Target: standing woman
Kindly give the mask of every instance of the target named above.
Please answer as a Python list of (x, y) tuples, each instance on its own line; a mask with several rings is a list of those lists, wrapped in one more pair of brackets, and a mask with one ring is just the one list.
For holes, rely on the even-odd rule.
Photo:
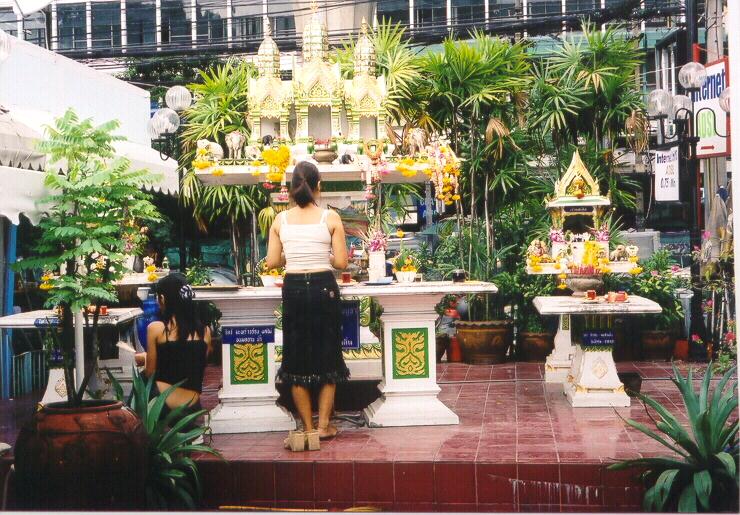
[(301, 162), (294, 167), (289, 195), (296, 206), (279, 214), (271, 228), (266, 262), (268, 267), (275, 268), (285, 265), (286, 274), (282, 290), (283, 306), (283, 359), (278, 375), (282, 382), (291, 385), (291, 392), (306, 433), (314, 432), (309, 386), (320, 385), (319, 404), (318, 434), (321, 439), (331, 438), (337, 434), (337, 428), (329, 423), (333, 409), (336, 384), (348, 380), (349, 371), (343, 359), (341, 341), (341, 315), (340, 292), (332, 270), (346, 268), (348, 261), (344, 227), (337, 213), (319, 208), (317, 202), (320, 192), (320, 176), (317, 166), (307, 162)]

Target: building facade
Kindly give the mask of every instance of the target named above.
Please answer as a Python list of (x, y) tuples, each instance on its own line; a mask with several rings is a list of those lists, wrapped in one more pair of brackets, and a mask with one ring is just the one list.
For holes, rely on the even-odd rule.
[[(254, 52), (263, 37), (264, 20), (269, 19), (274, 37), (286, 50), (297, 48), (300, 35), (310, 13), (309, 0), (64, 0), (55, 0), (43, 11), (24, 17), (19, 13), (12, 0), (0, 0), (0, 29), (24, 39), (74, 57), (109, 57), (183, 52), (196, 53), (200, 50)], [(349, 33), (357, 33), (362, 19), (374, 20), (389, 19), (408, 27), (410, 34), (423, 36), (426, 42), (438, 41), (451, 31), (465, 32), (476, 27), (506, 31), (521, 25), (520, 34), (534, 36), (553, 33), (553, 22), (619, 8), (625, 0), (386, 0), (376, 1), (344, 0), (336, 2), (320, 2), (320, 11), (325, 18), (330, 42), (339, 42)], [(659, 16), (643, 25), (665, 27), (667, 17)], [(644, 0), (645, 7), (676, 4), (663, 0)]]

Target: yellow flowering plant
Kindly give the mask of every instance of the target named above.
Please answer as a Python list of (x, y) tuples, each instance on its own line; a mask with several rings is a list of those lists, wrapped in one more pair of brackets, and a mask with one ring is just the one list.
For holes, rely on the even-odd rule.
[(263, 161), (270, 168), (266, 175), (266, 181), (271, 182), (282, 183), (285, 178), (286, 169), (290, 163), (291, 154), (288, 146), (283, 144), (276, 148), (268, 148), (262, 151), (261, 156)]
[(274, 268), (268, 268), (265, 257), (258, 263), (257, 268), (260, 276), (266, 276), (281, 277), (285, 275), (285, 271), (284, 267)]
[(396, 257), (393, 264), (393, 272), (418, 272), (420, 265), (420, 259), (411, 251), (402, 249), (400, 253)]

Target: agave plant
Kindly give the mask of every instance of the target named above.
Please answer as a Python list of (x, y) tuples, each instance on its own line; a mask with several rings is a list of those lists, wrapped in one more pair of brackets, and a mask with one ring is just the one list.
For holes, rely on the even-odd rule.
[(611, 465), (608, 469), (615, 470), (637, 467), (648, 469), (641, 476), (648, 486), (643, 501), (643, 508), (648, 511), (678, 511), (683, 512), (738, 511), (738, 458), (737, 381), (725, 392), (726, 387), (736, 373), (736, 367), (729, 370), (713, 388), (711, 382), (713, 367), (710, 362), (698, 392), (694, 389), (692, 368), (684, 378), (674, 364), (674, 384), (678, 387), (685, 405), (689, 428), (682, 426), (678, 417), (657, 401), (649, 396), (641, 394), (636, 395), (660, 417), (654, 430), (635, 420), (626, 420), (628, 424), (665, 446), (673, 455), (665, 457), (649, 457), (624, 461)]
[(194, 443), (209, 431), (209, 427), (197, 425), (197, 419), (207, 413), (203, 410), (187, 413), (187, 406), (177, 407), (162, 417), (167, 397), (182, 383), (175, 384), (155, 397), (150, 398), (154, 384), (154, 377), (145, 380), (134, 366), (133, 371), (133, 383), (131, 395), (126, 399), (120, 383), (107, 371), (117, 399), (128, 405), (141, 419), (149, 437), (149, 464), (146, 496), (149, 509), (185, 508), (192, 509), (198, 508), (202, 494), (199, 472), (197, 466), (191, 456), (196, 453), (206, 453), (221, 457), (219, 453), (210, 446)]

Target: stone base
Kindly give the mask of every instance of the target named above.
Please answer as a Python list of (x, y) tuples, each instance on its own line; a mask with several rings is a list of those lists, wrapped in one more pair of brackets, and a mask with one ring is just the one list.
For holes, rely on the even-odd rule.
[(410, 393), (385, 393), (362, 412), (370, 427), (407, 426), (446, 425), (454, 425), (459, 424), (459, 417), (438, 399), (436, 391), (428, 394)]
[(566, 380), (572, 364), (572, 360), (561, 360), (553, 359), (549, 356), (546, 361), (545, 368), (545, 383), (554, 383), (563, 384)]
[(296, 422), (291, 413), (281, 406), (277, 405), (274, 400), (270, 403), (257, 403), (252, 400), (243, 399), (231, 402), (222, 400), (210, 413), (210, 426), (214, 434), (259, 432), (284, 431), (296, 429)]
[(577, 390), (573, 384), (568, 384), (564, 390), (566, 396), (572, 407), (582, 408), (593, 407), (630, 407), (630, 398), (623, 390), (618, 392), (606, 390), (584, 389)]

